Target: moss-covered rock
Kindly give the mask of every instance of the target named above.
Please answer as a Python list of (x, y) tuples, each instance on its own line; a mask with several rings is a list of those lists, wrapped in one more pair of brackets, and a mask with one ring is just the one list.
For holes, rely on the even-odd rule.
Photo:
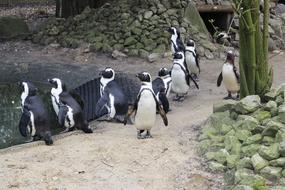
[(229, 153), (224, 149), (222, 149), (216, 152), (207, 152), (205, 155), (207, 159), (208, 160), (212, 161), (216, 161), (221, 164), (225, 164), (226, 162), (227, 156), (229, 156)]
[(268, 161), (264, 159), (257, 153), (255, 154), (251, 157), (252, 164), (255, 170), (259, 171), (260, 170), (265, 167), (269, 165)]
[(234, 106), (237, 104), (237, 101), (231, 100), (224, 100), (216, 103), (215, 102), (213, 106), (213, 110), (214, 114), (216, 112), (223, 112), (229, 110), (231, 110), (233, 107)]
[(269, 163), (270, 166), (279, 167), (284, 167), (285, 165), (285, 157), (280, 157), (280, 158), (273, 160), (272, 159)]
[(281, 173), (282, 169), (281, 167), (276, 167), (266, 166), (268, 167), (264, 167), (260, 172), (261, 176), (262, 176), (267, 179), (272, 181), (276, 181), (281, 177)]
[(261, 146), (260, 144), (249, 144), (251, 145), (243, 146), (241, 149), (242, 155), (245, 156), (249, 157), (253, 156), (256, 152), (258, 152)]
[(281, 155), (285, 157), (285, 141), (283, 141), (279, 143), (278, 150)]
[(256, 111), (251, 115), (258, 120), (260, 122), (261, 122), (266, 119), (271, 118), (271, 113), (267, 111), (258, 110)]
[(243, 144), (243, 145), (247, 145), (254, 144), (254, 143), (259, 144), (260, 143), (262, 139), (262, 135), (261, 134), (257, 134), (252, 136), (251, 136), (246, 139)]
[(275, 159), (279, 157), (278, 145), (279, 144), (275, 143), (270, 146), (261, 146), (260, 150), (259, 151), (260, 156), (261, 156), (267, 160), (271, 160)]
[(226, 167), (222, 164), (212, 161), (210, 162), (209, 163), (209, 169), (214, 172), (223, 172), (224, 171)]
[(279, 106), (278, 111), (278, 115), (281, 122), (285, 124), (285, 104), (281, 104), (283, 105)]
[(260, 97), (256, 95), (250, 95), (252, 96), (248, 96), (244, 98), (236, 104), (235, 108), (234, 106), (235, 111), (241, 114), (245, 114), (252, 113), (257, 110), (261, 106)]
[(245, 157), (241, 159), (237, 162), (236, 167), (238, 169), (245, 168), (249, 169), (253, 169), (253, 167), (251, 159), (249, 157)]

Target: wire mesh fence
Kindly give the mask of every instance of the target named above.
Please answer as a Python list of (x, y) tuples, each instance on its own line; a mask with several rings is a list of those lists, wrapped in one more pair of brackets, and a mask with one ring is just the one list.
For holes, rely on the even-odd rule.
[(0, 7), (7, 8), (12, 8), (16, 6), (24, 6), (41, 5), (55, 5), (55, 0), (0, 0)]

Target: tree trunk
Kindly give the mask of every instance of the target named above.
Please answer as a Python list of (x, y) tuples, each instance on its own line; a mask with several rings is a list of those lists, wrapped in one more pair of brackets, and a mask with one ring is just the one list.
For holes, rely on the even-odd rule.
[(240, 94), (242, 98), (248, 95), (256, 94), (261, 96), (271, 87), (272, 79), (272, 68), (268, 73), (268, 30), (269, 8), (269, 0), (264, 0), (264, 29), (262, 34), (261, 32), (259, 18), (259, 4), (260, 0), (249, 0), (245, 1), (241, 0), (234, 0), (236, 7), (242, 7), (243, 9), (237, 10), (240, 16), (239, 18), (240, 26), (239, 32), (240, 34), (240, 59), (239, 61), (241, 77), (241, 90)]

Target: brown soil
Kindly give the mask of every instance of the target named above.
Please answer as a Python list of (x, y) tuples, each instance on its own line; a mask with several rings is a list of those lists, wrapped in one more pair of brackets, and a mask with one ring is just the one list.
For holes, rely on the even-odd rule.
[[(221, 174), (214, 174), (207, 171), (204, 161), (196, 152), (197, 140), (200, 130), (200, 124), (211, 114), (213, 103), (222, 99), (226, 94), (224, 87), (216, 88), (216, 80), (221, 68), (222, 60), (201, 60), (200, 91), (192, 87), (187, 97), (183, 103), (175, 103), (171, 101), (172, 111), (168, 114), (169, 126), (164, 128), (161, 118), (157, 117), (157, 125), (152, 129), (153, 139), (137, 140), (135, 126), (103, 122), (99, 123), (95, 122), (91, 124), (98, 127), (93, 134), (84, 134), (80, 132), (56, 140), (53, 146), (46, 146), (41, 143), (34, 143), (34, 146), (25, 146), (15, 149), (7, 149), (0, 153), (0, 189), (104, 189), (125, 190), (125, 189), (178, 190), (218, 190), (222, 189), (223, 182)], [(111, 66), (117, 70), (135, 73), (144, 70), (149, 71), (154, 75), (161, 66), (171, 67), (171, 60), (166, 58), (162, 59), (155, 63), (149, 63), (141, 59), (131, 58), (120, 60), (114, 60), (105, 55), (99, 55), (92, 53), (83, 54), (81, 49), (73, 50), (45, 48), (35, 46), (28, 43), (13, 43), (0, 46), (4, 59), (20, 60), (24, 61), (30, 57), (37, 59), (67, 63), (89, 65), (95, 64), (100, 67)], [(285, 55), (279, 54), (270, 60), (274, 68), (274, 87), (285, 81), (284, 71), (285, 67), (283, 61)], [(16, 52), (11, 50), (15, 48), (21, 49)]]

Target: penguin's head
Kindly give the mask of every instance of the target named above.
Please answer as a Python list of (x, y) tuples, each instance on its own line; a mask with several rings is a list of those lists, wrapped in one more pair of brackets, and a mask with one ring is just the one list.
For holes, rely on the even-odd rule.
[(163, 77), (169, 75), (170, 74), (170, 70), (169, 72), (167, 68), (161, 68), (158, 73), (159, 78), (160, 77)]
[(37, 94), (38, 90), (33, 84), (34, 83), (28, 82), (24, 81), (26, 82), (21, 82), (19, 83), (21, 88), (22, 93), (24, 93), (28, 96), (35, 96)]
[(100, 74), (103, 78), (110, 79), (114, 79), (115, 75), (115, 71), (111, 68), (110, 67), (106, 67), (103, 71), (100, 72)]
[(230, 50), (230, 51), (227, 52), (227, 56), (226, 61), (227, 62), (231, 64), (234, 64), (235, 57), (234, 52)]
[(191, 47), (195, 47), (195, 43), (194, 40), (190, 39), (186, 42), (186, 46)]
[(139, 78), (141, 82), (143, 82), (150, 83), (151, 81), (151, 75), (147, 72), (143, 72), (139, 73), (135, 76)]
[(180, 38), (180, 31), (174, 27), (170, 27), (167, 31), (173, 36), (177, 36), (175, 37)]
[(174, 55), (173, 59), (176, 60), (183, 60), (184, 62), (184, 53), (182, 52), (175, 52)]
[(52, 79), (48, 79), (48, 82), (53, 86), (51, 87), (60, 91), (61, 94), (61, 92), (66, 90), (65, 84), (63, 84), (61, 80), (58, 78), (54, 78)]

